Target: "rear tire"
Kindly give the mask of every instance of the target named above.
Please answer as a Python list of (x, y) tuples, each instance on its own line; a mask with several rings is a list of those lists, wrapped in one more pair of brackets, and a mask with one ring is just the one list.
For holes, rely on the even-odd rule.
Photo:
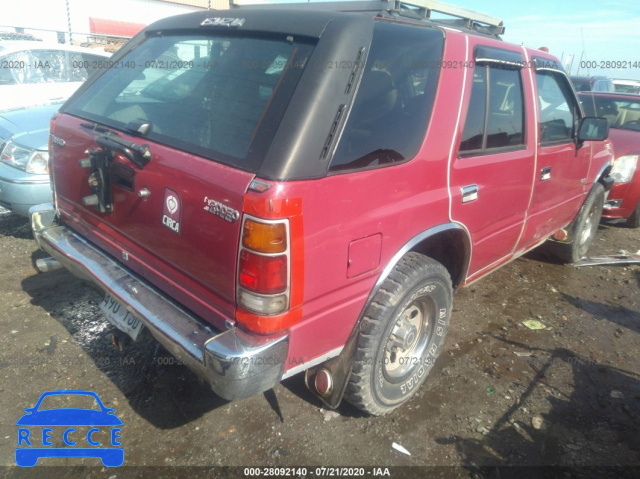
[(449, 325), (453, 292), (449, 273), (439, 262), (417, 253), (408, 253), (398, 263), (375, 295), (362, 320), (353, 366), (345, 394), (345, 399), (358, 408), (372, 415), (383, 415), (398, 407), (414, 395), (431, 370), (443, 344)]
[(570, 230), (571, 243), (567, 243), (551, 242), (549, 245), (553, 254), (560, 260), (566, 263), (575, 263), (584, 257), (595, 236), (601, 217), (604, 204), (605, 194), (604, 188), (602, 184), (596, 183), (591, 190), (577, 216), (571, 225)]
[(640, 202), (639, 202), (631, 216), (627, 219), (627, 226), (631, 228), (639, 228), (640, 226)]

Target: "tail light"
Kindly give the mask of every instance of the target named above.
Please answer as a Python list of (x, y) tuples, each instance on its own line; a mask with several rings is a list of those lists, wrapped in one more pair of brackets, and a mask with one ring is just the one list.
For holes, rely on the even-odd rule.
[(238, 265), (238, 304), (250, 312), (262, 315), (275, 315), (283, 312), (289, 307), (289, 289), (290, 267), (289, 234), (288, 220), (268, 221), (246, 216), (243, 221), (242, 234)]
[(238, 253), (236, 295), (237, 302), (236, 319), (239, 324), (246, 329), (263, 334), (268, 334), (283, 330), (300, 321), (302, 314), (303, 280), (303, 243), (301, 201), (297, 199), (267, 199), (248, 195), (245, 199), (245, 211), (251, 211), (252, 215), (245, 213), (242, 221), (242, 232)]

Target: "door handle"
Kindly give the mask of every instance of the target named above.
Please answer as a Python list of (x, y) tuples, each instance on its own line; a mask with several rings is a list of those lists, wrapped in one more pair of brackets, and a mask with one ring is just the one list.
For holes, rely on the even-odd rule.
[(551, 167), (545, 167), (541, 169), (540, 178), (541, 181), (546, 181), (550, 179), (551, 177)]
[(461, 188), (462, 199), (462, 203), (465, 203), (477, 200), (478, 198), (478, 184), (471, 184), (473, 185), (468, 185)]

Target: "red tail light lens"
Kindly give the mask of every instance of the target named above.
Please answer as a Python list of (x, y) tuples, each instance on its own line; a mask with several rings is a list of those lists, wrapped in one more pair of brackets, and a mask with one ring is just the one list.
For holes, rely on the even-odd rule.
[(239, 272), (239, 282), (241, 286), (253, 292), (260, 294), (275, 294), (284, 292), (287, 287), (288, 268), (287, 255), (269, 256), (263, 256), (244, 250), (240, 253)]
[(244, 329), (261, 334), (271, 334), (285, 330), (301, 321), (304, 283), (302, 204), (300, 198), (263, 198), (260, 192), (249, 192), (245, 198), (242, 229), (238, 253), (236, 295), (237, 306), (235, 316), (237, 323)]
[(282, 314), (289, 309), (290, 279), (289, 220), (266, 220), (245, 215), (243, 222), (242, 233), (238, 260), (237, 281), (237, 297), (238, 305), (243, 309), (255, 315), (272, 316)]

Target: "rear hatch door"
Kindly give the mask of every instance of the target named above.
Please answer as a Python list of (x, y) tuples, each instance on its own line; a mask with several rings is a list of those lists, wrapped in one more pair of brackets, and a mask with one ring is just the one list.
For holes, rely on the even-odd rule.
[(235, 306), (235, 272), (244, 194), (259, 168), (302, 71), (290, 66), (307, 60), (313, 46), (298, 43), (286, 38), (259, 38), (181, 33), (148, 38), (78, 93), (64, 107), (54, 126), (52, 165), (59, 207), (66, 221), (116, 257), (129, 261), (129, 266), (174, 297), (184, 301), (199, 313), (209, 305), (232, 317)]

